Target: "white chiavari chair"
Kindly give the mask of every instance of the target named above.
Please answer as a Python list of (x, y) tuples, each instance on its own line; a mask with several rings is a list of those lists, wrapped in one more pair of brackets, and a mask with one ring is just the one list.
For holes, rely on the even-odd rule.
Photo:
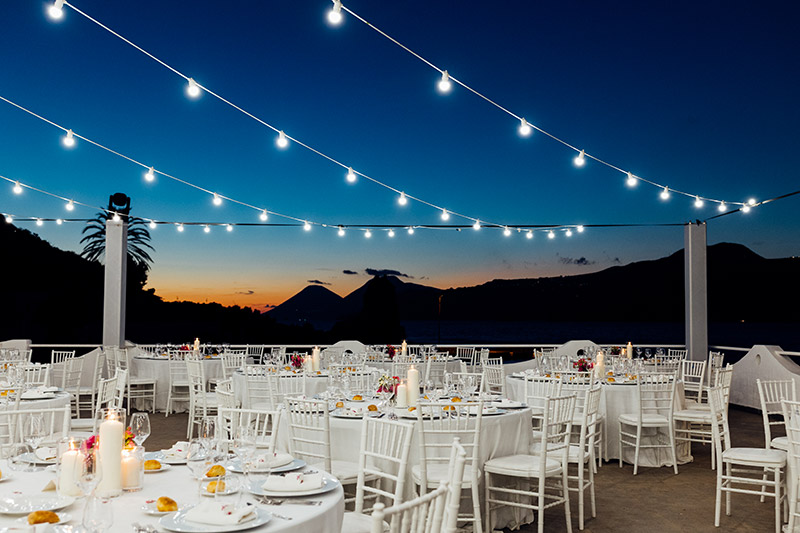
[(274, 454), (282, 415), (282, 410), (269, 411), (237, 408), (219, 407), (218, 419), (221, 426), (225, 431), (224, 435), (227, 440), (233, 440), (238, 427), (249, 427), (253, 429), (257, 448), (264, 449), (268, 456)]
[(682, 378), (686, 403), (693, 403), (697, 404), (702, 403), (702, 398), (706, 376), (706, 361), (701, 361), (683, 360), (681, 363), (681, 370), (680, 374)]
[(127, 400), (126, 407), (127, 412), (129, 413), (134, 403), (140, 401), (149, 402), (152, 410), (151, 412), (155, 412), (156, 406), (156, 380), (153, 378), (142, 378), (133, 376), (131, 367), (132, 351), (126, 348), (119, 348), (115, 350), (116, 352), (116, 368), (127, 370), (126, 397)]
[(787, 476), (785, 481), (788, 500), (788, 525), (784, 531), (791, 532), (796, 531), (796, 519), (800, 514), (797, 509), (798, 497), (800, 497), (800, 462), (800, 403), (785, 399), (781, 401), (787, 436), (788, 447), (787, 454)]
[[(79, 386), (77, 393), (77, 402), (78, 418), (81, 418), (81, 413), (84, 411), (88, 412), (91, 418), (96, 409), (97, 397), (99, 389), (99, 382), (102, 378), (106, 362), (105, 350), (98, 350), (95, 357), (93, 368), (93, 374), (90, 386)], [(112, 369), (109, 374), (113, 374), (114, 370)]]
[(25, 384), (29, 387), (34, 387), (45, 386), (49, 383), (50, 371), (50, 365), (37, 363), (30, 363), (32, 364), (25, 365), (21, 367), (24, 373)]
[(765, 447), (788, 451), (788, 440), (786, 436), (772, 437), (772, 428), (776, 426), (784, 427), (783, 412), (780, 401), (785, 400), (793, 402), (797, 401), (795, 381), (791, 379), (787, 380), (764, 380), (756, 379), (765, 435)]
[(168, 366), (169, 374), (167, 402), (165, 412), (165, 417), (167, 417), (174, 411), (173, 402), (190, 402), (190, 397), (188, 372), (185, 360), (185, 354), (178, 350), (170, 350), (168, 353)]
[(482, 361), (482, 387), (481, 391), (484, 392), (499, 394), (505, 398), (505, 376), (502, 358), (487, 358)]
[(269, 365), (251, 365), (247, 364), (244, 369), (245, 385), (245, 396), (242, 402), (242, 406), (253, 409), (275, 410), (280, 403), (278, 400), (277, 376), (279, 371), (275, 366)]
[(201, 360), (191, 357), (187, 357), (185, 361), (189, 383), (189, 391), (190, 395), (188, 424), (187, 431), (187, 438), (191, 440), (195, 424), (199, 424), (202, 419), (217, 414), (217, 405), (214, 393), (209, 393), (206, 389), (206, 381), (203, 363)]

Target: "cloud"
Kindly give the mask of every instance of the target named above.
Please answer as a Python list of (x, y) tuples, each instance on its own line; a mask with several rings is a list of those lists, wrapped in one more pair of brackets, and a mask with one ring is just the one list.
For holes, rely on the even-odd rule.
[(381, 276), (390, 275), (412, 279), (414, 277), (396, 270), (386, 269), (380, 269), (366, 268), (365, 271), (367, 275), (374, 276)]
[(341, 272), (346, 275), (357, 275), (358, 273), (358, 272), (351, 270), (346, 269)]
[(584, 257), (577, 258), (565, 257), (559, 257), (559, 261), (560, 263), (568, 265), (587, 266), (596, 264), (596, 261), (592, 260), (589, 260)]
[(612, 261), (612, 263), (619, 264), (621, 264), (621, 261), (619, 257), (615, 257)]
[(235, 294), (246, 295), (250, 295), (255, 294), (255, 291), (253, 290), (246, 290), (242, 291), (236, 291)]
[(307, 283), (319, 285), (331, 285), (331, 283), (330, 283), (314, 279), (316, 280), (307, 280)]

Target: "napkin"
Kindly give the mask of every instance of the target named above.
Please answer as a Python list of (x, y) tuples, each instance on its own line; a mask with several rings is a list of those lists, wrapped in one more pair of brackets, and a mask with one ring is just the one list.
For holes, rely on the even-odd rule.
[(189, 443), (185, 441), (178, 441), (169, 449), (162, 449), (161, 451), (166, 459), (185, 459), (187, 456)]
[(185, 519), (187, 521), (209, 525), (234, 525), (256, 519), (255, 507), (251, 505), (242, 506), (237, 508), (235, 505), (227, 504), (211, 501), (206, 501), (194, 507), (185, 513)]
[(21, 397), (23, 399), (29, 400), (36, 399), (50, 398), (53, 396), (53, 392), (39, 389), (32, 389), (23, 393)]
[(40, 447), (35, 450), (35, 454), (37, 458), (43, 461), (47, 461), (56, 460), (57, 452), (56, 448), (46, 447)]
[(270, 475), (262, 486), (263, 490), (278, 492), (290, 492), (311, 490), (321, 488), (323, 484), (323, 477), (321, 472), (311, 472), (309, 473), (288, 473), (284, 475)]
[(294, 460), (290, 454), (278, 452), (271, 454), (266, 454), (260, 455), (255, 458), (255, 465), (256, 469), (271, 468), (275, 468), (287, 465)]
[(42, 492), (55, 491), (56, 489), (56, 485), (54, 481), (50, 480), (47, 484), (42, 490)]

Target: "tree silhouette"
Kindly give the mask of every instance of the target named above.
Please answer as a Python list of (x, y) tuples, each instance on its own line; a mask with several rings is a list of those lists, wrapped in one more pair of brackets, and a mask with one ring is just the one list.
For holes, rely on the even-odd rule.
[[(143, 219), (128, 215), (127, 244), (128, 258), (138, 267), (142, 268), (146, 272), (148, 272), (153, 261), (146, 249), (155, 250), (150, 244), (151, 237)], [(81, 232), (85, 235), (80, 242), (85, 243), (80, 255), (91, 261), (99, 261), (104, 256), (106, 240), (106, 221), (110, 218), (108, 212), (99, 212), (95, 218), (89, 220)]]

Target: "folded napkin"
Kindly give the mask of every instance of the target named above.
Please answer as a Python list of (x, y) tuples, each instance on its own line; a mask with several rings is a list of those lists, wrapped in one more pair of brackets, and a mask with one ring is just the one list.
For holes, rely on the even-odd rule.
[(205, 501), (187, 511), (185, 515), (185, 520), (192, 522), (209, 525), (234, 525), (256, 519), (255, 507), (251, 505), (246, 505), (238, 508), (234, 505), (228, 504), (224, 504), (213, 501)]
[(48, 398), (52, 398), (55, 392), (50, 391), (46, 391), (38, 389), (33, 389), (25, 391), (20, 398), (28, 400)]
[(167, 449), (162, 449), (161, 451), (166, 459), (186, 459), (188, 452), (189, 443), (185, 441), (177, 441), (171, 448)]
[(56, 460), (57, 452), (56, 448), (48, 447), (40, 447), (35, 450), (35, 454), (37, 458), (43, 461), (47, 461)]
[(311, 473), (288, 473), (284, 475), (270, 475), (262, 486), (263, 490), (278, 492), (296, 492), (316, 489), (323, 487), (323, 475), (319, 472)]
[(257, 456), (254, 461), (256, 469), (272, 468), (276, 468), (290, 464), (294, 459), (290, 454), (278, 452), (271, 454), (265, 454)]

